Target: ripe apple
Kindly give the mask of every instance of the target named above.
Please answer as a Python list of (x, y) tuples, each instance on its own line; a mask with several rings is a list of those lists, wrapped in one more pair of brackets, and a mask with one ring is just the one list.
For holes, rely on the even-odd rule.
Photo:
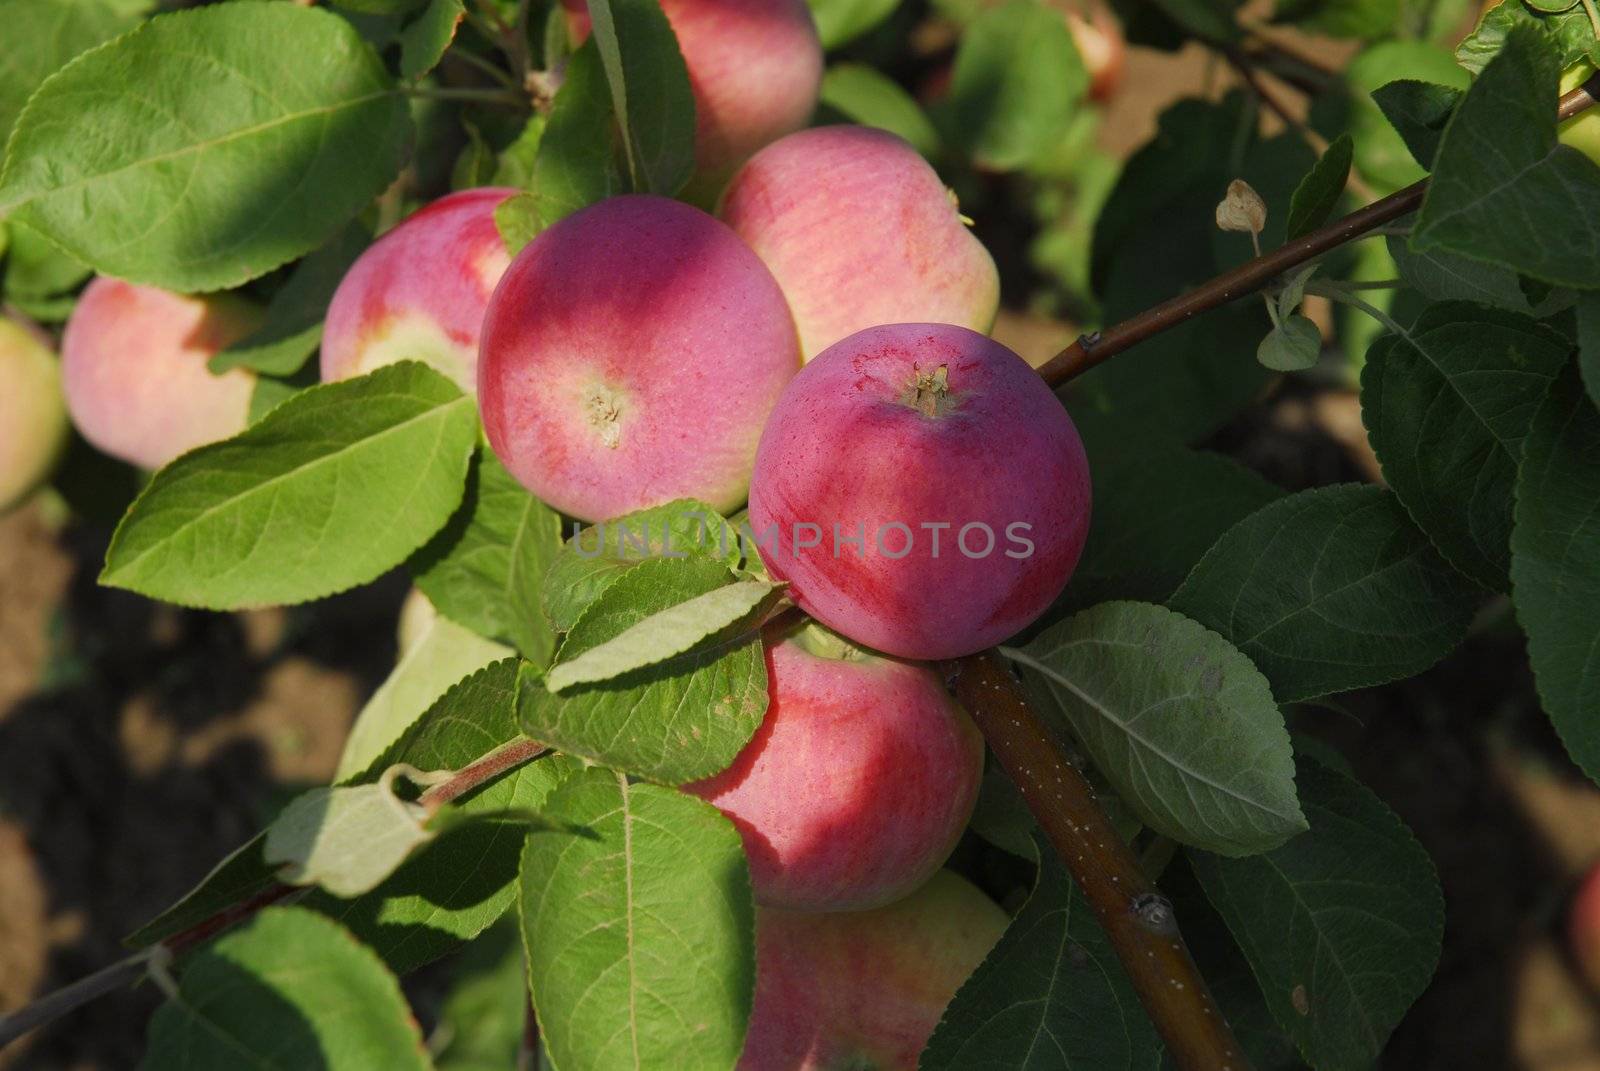
[(207, 360), (260, 325), (259, 308), (232, 295), (191, 296), (99, 276), (84, 289), (65, 328), (62, 345), (62, 377), (69, 414), (82, 436), (103, 452), (146, 469), (156, 469), (193, 448), (229, 437), (245, 429), (255, 376), (241, 367), (216, 376), (207, 369)]
[(757, 153), (735, 176), (724, 197), (719, 214), (753, 248), (775, 275), (793, 311), (806, 361), (855, 331), (885, 323), (942, 322), (987, 331), (994, 321), (999, 301), (999, 277), (992, 257), (964, 224), (952, 194), (912, 145), (885, 130), (841, 125), (815, 128), (788, 135)]
[[(1591, 108), (1560, 123), (1558, 137), (1561, 142), (1582, 152), (1593, 161), (1600, 165), (1600, 109)], [(1595, 66), (1587, 61), (1579, 61), (1563, 73), (1559, 85), (1560, 92), (1564, 94), (1580, 86), (1596, 72)]]
[(1003, 934), (1009, 918), (990, 898), (953, 872), (939, 871), (925, 886), (901, 901), (869, 911), (814, 913), (759, 909), (756, 921), (756, 987), (753, 1011), (738, 1071), (837, 1071), (857, 1068), (878, 1071), (911, 1071), (950, 1000)]
[(515, 257), (490, 302), (482, 329), (477, 391), (487, 437), (500, 460), (521, 483), (554, 508), (584, 520), (602, 520), (684, 496), (730, 511), (744, 499), (762, 425), (799, 363), (797, 335), (781, 290), (758, 258), (726, 225), (690, 205), (656, 196), (630, 195), (608, 199), (568, 217), (540, 234)]
[(45, 339), (24, 324), (0, 317), (0, 514), (19, 503), (48, 477), (66, 439), (68, 423), (58, 364)]
[(407, 218), (362, 253), (343, 278), (328, 307), (321, 347), (321, 378), (326, 382), (355, 377), (404, 358), (425, 361), (469, 392), (475, 390), (479, 334), (488, 300), (511, 258), (494, 222), (495, 207), (519, 191), (503, 187), (485, 187), (448, 194)]
[(1090, 6), (1086, 12), (1072, 7), (1066, 11), (1065, 17), (1074, 42), (1089, 76), (1088, 96), (1092, 100), (1103, 104), (1114, 95), (1121, 81), (1126, 55), (1125, 41), (1120, 24), (1107, 8), (1097, 3)]
[(858, 643), (901, 657), (931, 660), (965, 655), (1005, 639), (1033, 621), (1060, 593), (1079, 558), (1089, 525), (1090, 483), (1086, 457), (1074, 424), (1041, 378), (1013, 351), (973, 331), (943, 324), (894, 324), (864, 330), (836, 344), (804, 367), (778, 401), (760, 441), (748, 504), (752, 533), (769, 572), (790, 584), (790, 596), (809, 614)]
[(948, 857), (972, 813), (982, 775), (984, 746), (974, 726), (930, 667), (875, 655), (810, 622), (797, 628), (767, 633), (765, 640), (770, 705), (759, 731), (727, 771), (686, 788), (717, 806), (734, 821), (743, 836), (757, 902), (790, 909), (859, 910), (893, 902), (924, 883)]
[[(684, 196), (709, 206), (731, 173), (757, 149), (807, 124), (817, 103), (823, 68), (823, 53), (807, 0), (661, 0), (661, 7), (676, 36), (687, 70), (696, 108), (695, 153), (697, 172)], [(590, 34), (591, 22), (585, 0), (562, 0), (572, 41), (580, 43)]]
[(1600, 862), (1588, 872), (1572, 903), (1569, 915), (1569, 936), (1571, 949), (1586, 982), (1596, 994), (1600, 994)]

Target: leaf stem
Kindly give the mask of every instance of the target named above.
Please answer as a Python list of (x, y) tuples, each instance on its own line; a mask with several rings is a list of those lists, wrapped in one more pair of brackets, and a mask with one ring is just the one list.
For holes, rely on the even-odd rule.
[(510, 91), (517, 91), (517, 86), (510, 74), (494, 63), (463, 47), (453, 47), (446, 53), (449, 58), (463, 62), (492, 78)]
[(1096, 799), (1091, 786), (1026, 700), (1019, 683), (997, 652), (988, 651), (946, 664), (956, 693), (1084, 895), (1180, 1071), (1247, 1071), (1249, 1064), (1186, 949), (1169, 901), (1160, 893)]
[(436, 87), (418, 86), (404, 89), (409, 96), (438, 100), (455, 100), (499, 105), (525, 109), (531, 108), (531, 102), (521, 94), (511, 89), (440, 88)]
[(1307, 285), (1305, 292), (1322, 296), (1347, 305), (1365, 313), (1390, 331), (1402, 336), (1409, 337), (1408, 330), (1382, 310), (1351, 293), (1349, 284), (1330, 281), (1313, 281)]

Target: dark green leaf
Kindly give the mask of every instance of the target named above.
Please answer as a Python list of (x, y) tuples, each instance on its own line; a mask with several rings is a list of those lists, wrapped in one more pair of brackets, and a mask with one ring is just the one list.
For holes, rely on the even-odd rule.
[(1600, 406), (1600, 293), (1586, 292), (1579, 296), (1577, 307), (1577, 317), (1579, 352), (1578, 361), (1582, 379), (1590, 397), (1596, 404)]
[(1464, 636), (1480, 594), (1442, 560), (1391, 493), (1377, 487), (1350, 484), (1302, 492), (1270, 504), (1231, 528), (1205, 556), (1170, 600), (1171, 607), (1221, 634), (1248, 656), (1268, 679), (1279, 702), (1295, 701), (1415, 675), (1445, 656)]
[(593, 27), (593, 38), (600, 55), (636, 191), (672, 196), (684, 185), (694, 170), (695, 101), (691, 92), (687, 70), (674, 32), (657, 0), (587, 0)]
[(1522, 467), (1517, 483), (1515, 525), (1511, 538), (1513, 598), (1519, 620), (1528, 635), (1528, 649), (1542, 703), (1575, 762), (1592, 778), (1600, 780), (1600, 674), (1595, 670), (1600, 644), (1600, 469), (1600, 414), (1584, 391), (1575, 368), (1568, 367), (1537, 412), (1526, 437)]
[(933, 124), (916, 100), (896, 83), (874, 69), (863, 64), (841, 63), (829, 68), (823, 78), (820, 97), (821, 103), (849, 121), (890, 131), (906, 140), (925, 156), (932, 157), (939, 152), (939, 136)]
[(463, 952), (454, 965), (449, 992), (439, 1012), (438, 1022), (429, 1040), (438, 1071), (506, 1071), (515, 1067), (524, 1036), (528, 1008), (527, 977), (518, 929), (509, 916), (476, 939)]
[(1455, 567), (1493, 590), (1505, 590), (1513, 487), (1527, 424), (1570, 351), (1567, 342), (1552, 330), (1520, 315), (1459, 303), (1430, 305), (1405, 334), (1384, 336), (1371, 347), (1362, 376), (1362, 415), (1386, 479), (1416, 522)]
[(1222, 43), (1236, 41), (1242, 34), (1234, 19), (1234, 10), (1238, 5), (1232, 0), (1154, 0), (1154, 4), (1176, 23), (1191, 34), (1204, 40)]
[(1372, 98), (1401, 137), (1419, 165), (1431, 169), (1445, 127), (1464, 94), (1461, 89), (1408, 79), (1391, 82), (1373, 91)]
[(1287, 239), (1292, 240), (1313, 231), (1327, 220), (1337, 206), (1348, 180), (1354, 143), (1347, 133), (1336, 138), (1296, 188), (1291, 198), (1286, 233)]
[(1371, 40), (1386, 36), (1394, 30), (1403, 8), (1399, 0), (1278, 0), (1273, 18), (1274, 22), (1291, 23), (1304, 30), (1329, 36)]
[(1427, 298), (1437, 301), (1470, 301), (1542, 319), (1573, 303), (1572, 291), (1556, 290), (1536, 307), (1531, 305), (1517, 274), (1510, 269), (1439, 250), (1422, 253), (1412, 251), (1403, 236), (1392, 236), (1386, 242), (1400, 278)]
[(258, 834), (218, 863), (200, 882), (177, 902), (124, 939), (124, 944), (133, 949), (143, 948), (195, 926), (223, 910), (245, 901), (277, 885), (275, 868), (267, 864), (262, 854), (264, 835)]
[(408, 110), (378, 58), (347, 21), (328, 12), (295, 4), (242, 2), (174, 12), (153, 19), (113, 43), (81, 56), (42, 84), (17, 122), (0, 182), (0, 214), (11, 212), (102, 273), (186, 292), (236, 286), (319, 246), (394, 179), (408, 145), (411, 125)]
[(453, 40), (457, 29), (466, 14), (461, 0), (430, 0), (427, 8), (401, 33), (401, 76), (409, 80), (416, 80), (429, 72), (440, 62)]
[(1195, 873), (1241, 947), (1278, 1022), (1295, 1039), (1307, 1061), (1319, 1068), (1364, 1068), (1372, 1066), (1394, 1026), (1431, 979), (1440, 953), (1444, 920), (1443, 900), (1433, 865), (1410, 831), (1366, 787), (1313, 761), (1300, 760), (1296, 774), (1311, 830), (1263, 856), (1231, 860), (1201, 852), (1190, 853)]

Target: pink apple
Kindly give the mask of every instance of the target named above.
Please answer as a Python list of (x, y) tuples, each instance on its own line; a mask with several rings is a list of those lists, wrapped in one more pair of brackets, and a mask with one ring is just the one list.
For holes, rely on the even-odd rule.
[(66, 438), (68, 426), (57, 361), (49, 347), (47, 338), (21, 323), (0, 317), (0, 513), (16, 505), (49, 476)]
[(1569, 916), (1569, 935), (1572, 952), (1586, 982), (1596, 994), (1600, 994), (1600, 862), (1588, 873), (1572, 903)]
[(750, 525), (770, 573), (790, 584), (790, 595), (807, 613), (858, 643), (902, 657), (929, 660), (965, 655), (1012, 636), (1039, 615), (1061, 591), (1077, 562), (1087, 533), (1091, 493), (1087, 461), (1074, 424), (1041, 378), (1014, 352), (974, 331), (943, 324), (896, 324), (860, 331), (822, 353), (796, 376), (774, 410), (761, 439), (750, 491)]
[(480, 408), (489, 441), (499, 458), (520, 482), (552, 507), (584, 520), (602, 520), (688, 495), (727, 510), (744, 500), (761, 427), (800, 362), (794, 325), (779, 288), (759, 259), (726, 226), (692, 206), (660, 197), (632, 195), (608, 199), (568, 217), (540, 234), (513, 261), (491, 299), (483, 326), (478, 373)]
[(1095, 2), (1086, 12), (1068, 8), (1065, 17), (1074, 42), (1089, 76), (1088, 94), (1091, 100), (1103, 103), (1109, 100), (1120, 86), (1126, 55), (1125, 41), (1120, 24), (1106, 7)]
[(772, 271), (793, 310), (806, 361), (855, 331), (886, 323), (941, 322), (987, 331), (994, 321), (999, 301), (999, 279), (993, 258), (963, 222), (953, 196), (929, 164), (905, 140), (879, 129), (842, 125), (810, 129), (790, 135), (760, 151), (736, 174), (724, 197), (719, 214), (752, 247)]
[(518, 191), (510, 188), (489, 187), (459, 191), (441, 198), (401, 222), (364, 252), (350, 268), (329, 304), (321, 346), (321, 378), (326, 382), (354, 377), (402, 359), (422, 360), (454, 380), (467, 392), (475, 389), (479, 334), (487, 302), (511, 257), (494, 223), (494, 208)]
[(1009, 922), (1005, 913), (978, 889), (949, 871), (941, 871), (910, 897), (877, 909), (860, 912), (808, 913), (763, 909), (756, 912), (757, 976), (754, 1007), (738, 1071), (835, 1071), (858, 1068), (879, 1071), (915, 1071), (920, 1054), (954, 994), (1000, 938)]
[(841, 910), (875, 907), (900, 898), (925, 882), (945, 861), (970, 818), (982, 776), (983, 744), (973, 724), (929, 667), (871, 654), (813, 623), (765, 636), (770, 704), (760, 730), (726, 772), (686, 788), (713, 803), (734, 821), (743, 836), (757, 902), (790, 909)]
[[(686, 195), (708, 205), (736, 167), (761, 147), (807, 124), (816, 105), (823, 67), (823, 53), (806, 0), (662, 0), (661, 6), (675, 34), (687, 68), (696, 109), (696, 175)], [(591, 24), (585, 0), (563, 0), (573, 40), (580, 42), (589, 36)]]
[(260, 325), (260, 309), (230, 294), (196, 297), (99, 276), (84, 289), (65, 328), (62, 346), (62, 374), (69, 414), (81, 434), (102, 452), (146, 469), (158, 468), (191, 449), (232, 436), (245, 428), (255, 376), (241, 367), (216, 376), (207, 369), (207, 360)]

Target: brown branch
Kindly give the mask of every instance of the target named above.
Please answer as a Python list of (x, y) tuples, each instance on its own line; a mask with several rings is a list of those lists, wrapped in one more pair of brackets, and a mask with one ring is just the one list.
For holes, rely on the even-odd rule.
[[(1429, 182), (1427, 178), (1362, 208), (1322, 228), (1219, 275), (1192, 290), (1146, 310), (1103, 331), (1086, 334), (1051, 358), (1038, 371), (1053, 386), (1058, 386), (1156, 334), (1181, 324), (1194, 316), (1255, 293), (1281, 275), (1377, 227), (1393, 221), (1419, 208)], [(1582, 86), (1564, 95), (1559, 101), (1558, 120), (1564, 120), (1595, 104), (1600, 90), (1600, 75), (1596, 75)]]
[(990, 650), (951, 664), (955, 691), (1089, 903), (1158, 1032), (1181, 1071), (1248, 1071), (1248, 1062), (1183, 943), (1170, 902), (1162, 896), (1096, 800), (1094, 791), (1029, 705), (1020, 686), (1001, 657)]

